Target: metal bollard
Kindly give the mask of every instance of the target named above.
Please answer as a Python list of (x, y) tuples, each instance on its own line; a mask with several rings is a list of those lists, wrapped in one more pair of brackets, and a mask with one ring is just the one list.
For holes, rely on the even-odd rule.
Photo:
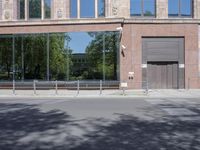
[(17, 94), (15, 92), (15, 80), (13, 80), (13, 95)]
[(80, 91), (80, 84), (78, 79), (77, 84), (77, 95), (79, 95)]
[(102, 95), (102, 80), (100, 80), (100, 95)]
[(190, 78), (188, 78), (188, 91), (190, 88)]
[(58, 83), (56, 79), (55, 84), (55, 89), (56, 87), (55, 91), (55, 94), (58, 95)]
[(146, 84), (146, 94), (148, 94), (149, 93), (148, 82)]
[(34, 95), (36, 95), (36, 82), (37, 81), (33, 80), (33, 83)]

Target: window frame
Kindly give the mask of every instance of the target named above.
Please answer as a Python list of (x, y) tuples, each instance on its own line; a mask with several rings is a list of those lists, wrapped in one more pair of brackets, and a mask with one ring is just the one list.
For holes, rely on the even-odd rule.
[(178, 15), (176, 16), (170, 15), (169, 12), (169, 0), (168, 3), (168, 17), (171, 18), (193, 18), (194, 14), (194, 8), (193, 4), (194, 6), (194, 1), (192, 0), (190, 0), (191, 7), (190, 8), (191, 14), (188, 16), (186, 16), (182, 15), (181, 11), (182, 9), (181, 8), (181, 4), (182, 0), (178, 0)]
[(131, 1), (133, 0), (130, 0), (130, 17), (135, 18), (142, 18), (140, 17), (145, 18), (156, 18), (156, 14), (157, 10), (156, 6), (157, 0), (154, 0), (154, 14), (149, 16), (145, 15), (144, 9), (145, 1), (146, 0), (140, 0), (141, 8), (141, 14), (139, 15), (135, 15), (133, 14), (132, 16), (131, 10), (131, 6), (132, 8)]

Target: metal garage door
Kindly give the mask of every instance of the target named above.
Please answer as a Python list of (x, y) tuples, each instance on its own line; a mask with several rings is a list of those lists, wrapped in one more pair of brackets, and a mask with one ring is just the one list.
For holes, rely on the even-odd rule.
[(171, 89), (184, 88), (185, 73), (184, 62), (185, 64), (184, 43), (184, 38), (167, 38), (163, 37), (159, 38), (148, 37), (142, 39), (143, 43), (142, 44), (142, 74), (143, 80), (144, 82), (148, 80), (148, 84), (150, 87), (148, 88), (156, 89), (160, 88), (161, 89)]
[(154, 89), (177, 89), (178, 87), (178, 63), (176, 62), (148, 62), (148, 67), (147, 76), (148, 78), (149, 88)]

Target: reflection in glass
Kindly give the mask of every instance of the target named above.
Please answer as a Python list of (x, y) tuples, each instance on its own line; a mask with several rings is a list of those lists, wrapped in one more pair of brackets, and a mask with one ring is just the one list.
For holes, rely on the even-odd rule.
[[(119, 80), (118, 75), (119, 62), (118, 58), (119, 38), (119, 32), (70, 32), (68, 33), (56, 33), (34, 34), (26, 34), (14, 35), (14, 42), (12, 36), (1, 35), (0, 40), (0, 80), (11, 80), (13, 73), (13, 63), (14, 61), (15, 75), (15, 80), (20, 80), (20, 81), (37, 79), (38, 80), (61, 80), (65, 81), (70, 80)], [(14, 56), (14, 60), (12, 59)]]
[(131, 7), (130, 12), (131, 16), (141, 16), (142, 14), (142, 4), (141, 0), (131, 0)]
[(144, 16), (154, 16), (155, 14), (155, 0), (144, 0)]
[(105, 15), (105, 0), (98, 0), (98, 17), (104, 17)]
[(168, 8), (169, 16), (174, 16), (191, 17), (192, 15), (192, 1), (190, 0), (168, 0)]
[(131, 5), (130, 12), (131, 16), (155, 16), (155, 0), (131, 0)]
[(29, 0), (29, 18), (35, 19), (33, 18), (37, 19), (35, 18), (41, 18), (41, 0)]
[(94, 18), (95, 16), (95, 0), (80, 0), (80, 17), (83, 18)]
[(44, 0), (44, 9), (45, 15), (44, 13), (44, 18), (51, 18), (51, 0)]
[(49, 40), (50, 46), (50, 56), (49, 60), (50, 66), (50, 80), (67, 80), (70, 78), (68, 77), (69, 71), (69, 66), (67, 65), (71, 64), (71, 60), (69, 58), (68, 54), (70, 54), (68, 47), (68, 44), (70, 40), (70, 38), (67, 33), (53, 33), (55, 34), (50, 34), (50, 42)]
[(192, 9), (191, 11), (192, 8), (191, 4), (191, 0), (181, 0), (180, 4), (181, 2), (181, 7), (180, 5), (181, 9), (181, 16), (191, 16)]
[(46, 38), (47, 37), (42, 34), (32, 34), (34, 35), (16, 36), (15, 48), (16, 52), (15, 58), (16, 74), (15, 78), (18, 80), (24, 80), (22, 79), (28, 80), (32, 79), (45, 80), (47, 79), (46, 75), (47, 65), (47, 54), (46, 47), (47, 42)]
[(77, 18), (77, 0), (70, 0), (70, 18)]
[(17, 0), (17, 19), (25, 19), (25, 0)]
[(168, 0), (168, 9), (169, 13), (168, 11), (169, 15), (170, 16), (178, 16), (179, 14), (179, 0)]
[(12, 61), (12, 37), (6, 36), (5, 37), (1, 36), (0, 39), (0, 80), (12, 80), (12, 76), (13, 72), (12, 67), (13, 69), (12, 64), (13, 66)]

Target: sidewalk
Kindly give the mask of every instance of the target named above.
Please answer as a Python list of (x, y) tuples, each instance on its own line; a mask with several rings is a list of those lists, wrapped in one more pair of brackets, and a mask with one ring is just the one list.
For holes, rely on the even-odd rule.
[(181, 98), (200, 98), (200, 89), (192, 90), (188, 90), (182, 89), (184, 90), (149, 90), (148, 94), (143, 90), (126, 90), (124, 95), (122, 90), (103, 90), (101, 94), (99, 90), (80, 90), (79, 92), (75, 90), (58, 90), (56, 95), (56, 91), (54, 90), (38, 90), (34, 92), (33, 90), (16, 90), (14, 95), (12, 90), (0, 90), (0, 98), (5, 98), (12, 97), (18, 98), (22, 97), (39, 98), (43, 97), (54, 98), (80, 97), (90, 98), (95, 97), (107, 97), (105, 98), (112, 97), (124, 97), (153, 98), (168, 98), (172, 97)]

